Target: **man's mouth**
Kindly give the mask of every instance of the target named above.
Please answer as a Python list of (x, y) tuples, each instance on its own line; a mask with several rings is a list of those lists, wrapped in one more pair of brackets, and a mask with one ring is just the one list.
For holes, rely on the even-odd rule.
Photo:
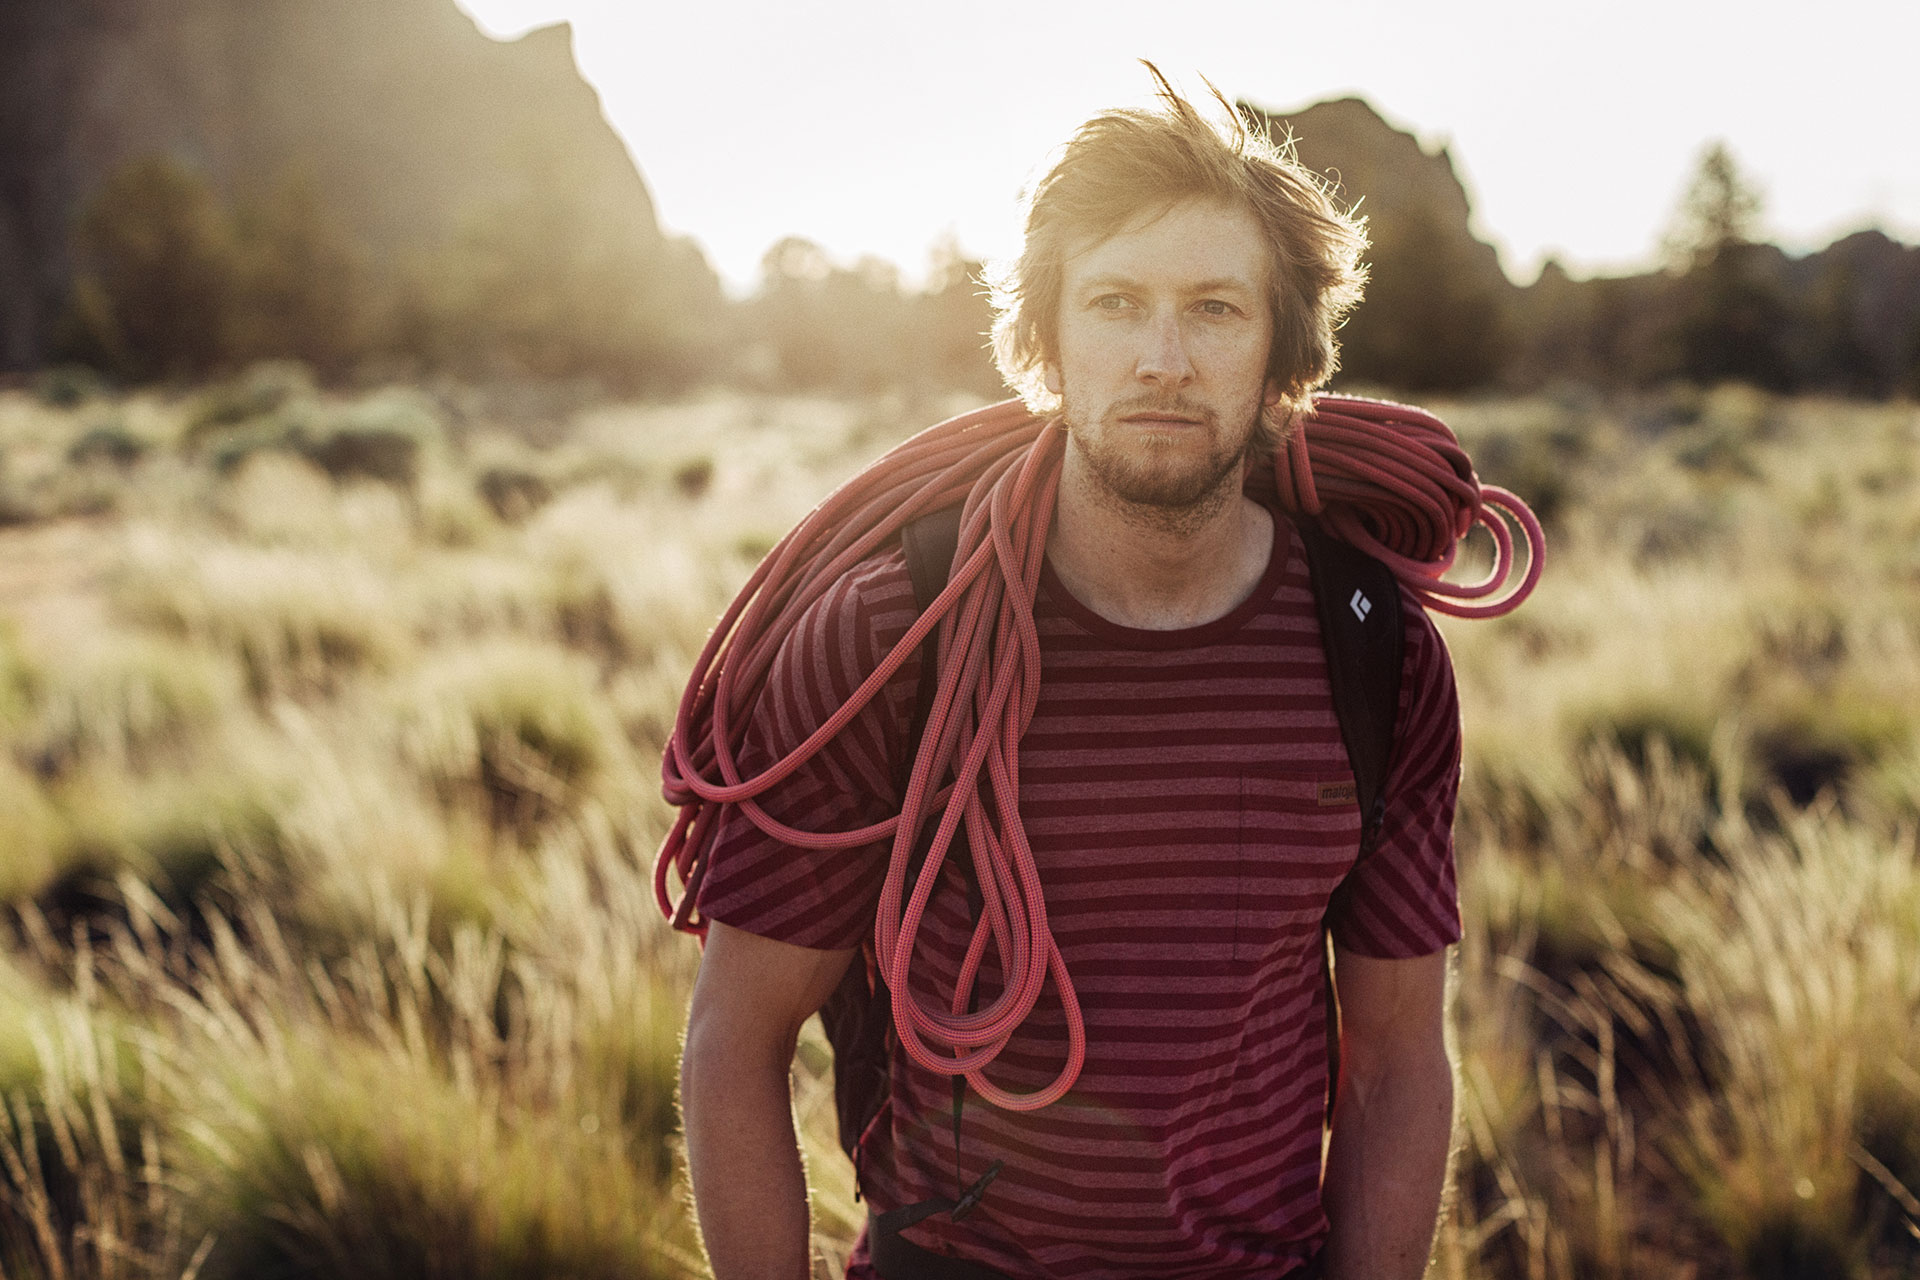
[(1160, 411), (1149, 411), (1123, 415), (1120, 420), (1131, 425), (1174, 428), (1198, 426), (1202, 425), (1202, 419), (1196, 416)]

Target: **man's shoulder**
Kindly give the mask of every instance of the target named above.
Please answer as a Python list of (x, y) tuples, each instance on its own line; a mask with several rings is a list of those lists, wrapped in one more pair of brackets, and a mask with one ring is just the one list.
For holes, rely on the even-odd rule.
[(832, 581), (795, 621), (782, 644), (782, 664), (790, 675), (824, 680), (833, 687), (858, 682), (899, 642), (919, 614), (904, 558), (898, 546), (890, 546), (855, 563)]
[(1451, 657), (1443, 635), (1423, 600), (1413, 588), (1403, 581), (1398, 584), (1405, 640), (1404, 646), (1406, 674), (1415, 678), (1432, 679), (1443, 675), (1450, 680), (1452, 671)]
[(837, 585), (859, 596), (871, 606), (896, 607), (902, 598), (910, 603), (914, 595), (904, 553), (898, 544), (889, 544), (855, 564), (842, 575)]
[(890, 545), (853, 564), (838, 577), (807, 610), (805, 617), (830, 619), (844, 625), (856, 623), (871, 630), (905, 632), (919, 612), (903, 552), (898, 545)]

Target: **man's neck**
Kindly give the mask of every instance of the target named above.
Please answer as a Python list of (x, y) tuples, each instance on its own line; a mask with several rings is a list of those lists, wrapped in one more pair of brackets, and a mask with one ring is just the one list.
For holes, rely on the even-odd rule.
[(1110, 622), (1145, 630), (1175, 630), (1204, 625), (1232, 611), (1252, 593), (1266, 571), (1273, 547), (1272, 514), (1243, 495), (1238, 471), (1200, 502), (1177, 511), (1125, 502), (1092, 480), (1069, 448), (1047, 546), (1048, 561), (1059, 580), (1076, 599)]

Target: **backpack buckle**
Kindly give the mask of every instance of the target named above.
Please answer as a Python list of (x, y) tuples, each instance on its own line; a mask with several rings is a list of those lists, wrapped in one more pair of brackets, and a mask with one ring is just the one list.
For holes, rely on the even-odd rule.
[(988, 1187), (997, 1176), (1004, 1166), (1004, 1159), (995, 1159), (987, 1168), (981, 1177), (968, 1188), (954, 1205), (950, 1213), (950, 1218), (955, 1221), (959, 1221), (972, 1211), (981, 1201)]

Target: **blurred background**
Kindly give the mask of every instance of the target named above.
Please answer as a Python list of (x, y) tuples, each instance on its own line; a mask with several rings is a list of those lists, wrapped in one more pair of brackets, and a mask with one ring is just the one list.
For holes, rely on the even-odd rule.
[[(1509, 619), (1447, 623), (1468, 731), (1458, 843), (1467, 934), (1454, 973), (1458, 1171), (1431, 1274), (1449, 1277), (1894, 1277), (1920, 1274), (1920, 183), (1907, 59), (1920, 9), (1843, 0), (1792, 22), (1735, 22), (1703, 5), (1639, 3), (1571, 16), (1498, 0), (1436, 12), (1377, 0), (1309, 14), (1203, 5), (1176, 30), (1146, 5), (989, 3), (964, 15), (873, 4), (683, 11), (582, 0), (9, 0), (0, 10), (0, 1276), (700, 1276), (672, 1113), (679, 1030), (698, 950), (658, 921), (649, 863), (670, 818), (654, 779), (685, 676), (718, 613), (763, 554), (822, 494), (915, 429), (1006, 394), (986, 354), (982, 258), (1015, 249), (1019, 190), (1080, 118), (1149, 98), (1143, 52), (1199, 96), (1203, 74), (1365, 213), (1373, 242), (1370, 298), (1343, 331), (1339, 390), (1420, 400), (1457, 430), (1486, 480), (1518, 490), (1545, 520), (1552, 556), (1538, 595)], [(809, 1030), (795, 1076), (814, 1179), (819, 1274), (833, 1275), (863, 1214), (834, 1146), (825, 1047)]]
[[(588, 378), (617, 393), (714, 384), (865, 392), (895, 385), (996, 392), (983, 352), (977, 257), (1014, 251), (1017, 194), (1049, 148), (1098, 104), (1141, 100), (1140, 73), (1121, 49), (1152, 44), (1128, 5), (1095, 22), (1073, 5), (952, 25), (857, 5), (805, 16), (721, 6), (666, 22), (628, 6), (471, 0), (499, 31), (571, 10), (578, 19), (495, 40), (454, 4), (9, 5), (0, 109), (0, 370), (81, 364), (124, 382), (204, 376), (268, 357), (298, 358), (326, 378), (418, 376)], [(1348, 377), (1417, 392), (1738, 380), (1771, 390), (1887, 396), (1920, 390), (1920, 253), (1896, 237), (1920, 233), (1920, 176), (1901, 76), (1883, 62), (1920, 19), (1853, 3), (1810, 29), (1739, 31), (1680, 13), (1549, 24), (1487, 3), (1437, 24), (1322, 17), (1285, 23), (1229, 8), (1198, 17), (1162, 57), (1193, 93), (1206, 69), (1252, 118), (1297, 137), (1300, 155), (1370, 219), (1375, 299), (1344, 335)], [(1283, 71), (1236, 48), (1202, 64), (1207, 43), (1303, 49)], [(667, 234), (643, 176), (655, 152), (671, 183), (658, 196), (684, 230)], [(1059, 66), (1034, 76), (1015, 48), (1060, 50)], [(1448, 114), (1389, 122), (1378, 102)], [(1782, 75), (1801, 90), (1779, 105)]]

